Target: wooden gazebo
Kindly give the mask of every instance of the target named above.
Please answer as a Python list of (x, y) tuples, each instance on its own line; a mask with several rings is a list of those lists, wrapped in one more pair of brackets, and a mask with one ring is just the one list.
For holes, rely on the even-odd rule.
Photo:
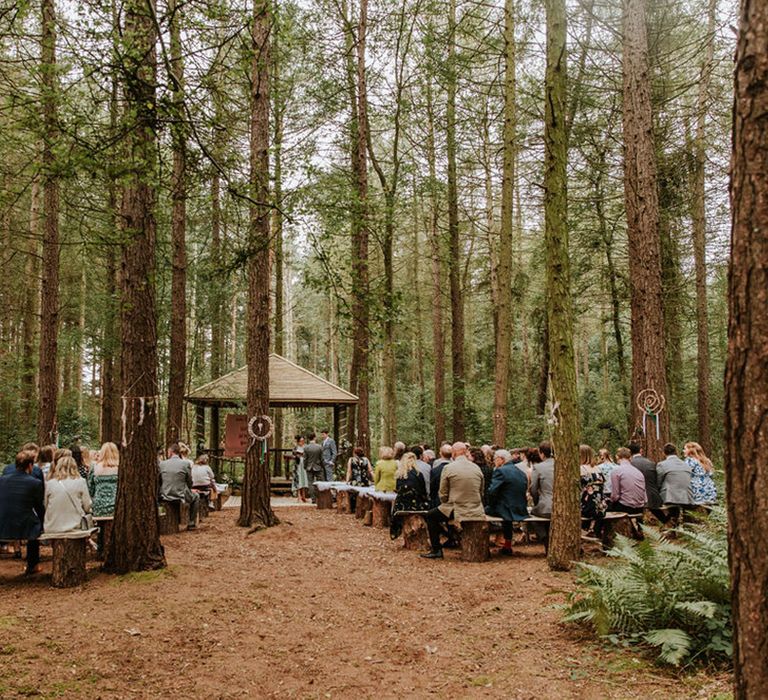
[[(270, 408), (302, 408), (321, 407), (333, 409), (333, 432), (335, 439), (339, 441), (343, 424), (346, 423), (346, 414), (348, 406), (357, 404), (358, 397), (279, 355), (272, 353), (269, 359), (269, 378)], [(210, 438), (211, 452), (216, 455), (221, 441), (219, 414), (221, 408), (245, 408), (247, 387), (247, 367), (242, 367), (191, 391), (184, 399), (196, 407), (196, 440), (198, 445), (205, 445), (206, 408), (210, 409)]]

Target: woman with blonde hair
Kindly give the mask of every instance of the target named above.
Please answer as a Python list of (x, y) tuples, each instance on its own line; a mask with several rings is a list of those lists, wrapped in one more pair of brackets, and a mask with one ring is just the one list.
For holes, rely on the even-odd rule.
[(45, 507), (44, 530), (47, 534), (54, 533), (65, 533), (80, 530), (82, 518), (86, 513), (90, 512), (92, 503), (85, 480), (80, 476), (77, 463), (71, 456), (63, 456), (55, 461), (49, 472), (45, 486), (45, 495), (44, 499)]
[(90, 494), (93, 499), (93, 513), (95, 517), (110, 517), (114, 515), (114, 509), (117, 490), (119, 459), (119, 453), (116, 445), (110, 441), (102, 445), (99, 452), (100, 460), (88, 474), (88, 486)]
[(376, 491), (389, 492), (394, 492), (396, 489), (396, 479), (395, 474), (398, 468), (398, 464), (394, 458), (394, 451), (392, 447), (386, 446), (381, 446), (379, 453), (379, 460), (377, 461), (374, 473), (374, 486)]
[(713, 477), (713, 466), (711, 461), (706, 455), (701, 445), (695, 442), (689, 442), (684, 445), (685, 462), (691, 467), (691, 487), (693, 494), (693, 502), (697, 505), (714, 503), (717, 499), (717, 492)]
[(427, 511), (429, 503), (426, 488), (426, 483), (423, 475), (418, 468), (416, 455), (412, 452), (406, 452), (401, 457), (395, 473), (397, 495), (393, 508), (390, 529), (390, 535), (393, 540), (399, 537), (402, 527), (402, 523), (398, 513), (402, 511)]

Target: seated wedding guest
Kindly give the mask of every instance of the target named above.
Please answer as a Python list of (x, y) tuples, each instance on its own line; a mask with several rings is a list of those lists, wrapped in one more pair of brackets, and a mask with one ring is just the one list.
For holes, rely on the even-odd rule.
[(392, 516), (390, 524), (390, 535), (393, 540), (400, 536), (402, 528), (402, 520), (397, 514), (402, 511), (427, 511), (429, 503), (426, 488), (426, 483), (423, 475), (418, 467), (416, 454), (412, 452), (406, 452), (402, 456), (395, 475), (396, 481), (396, 499), (394, 503)]
[(84, 478), (80, 475), (76, 461), (73, 457), (61, 457), (50, 470), (45, 485), (45, 507), (44, 528), (45, 534), (70, 532), (81, 530), (81, 522), (84, 514), (91, 512), (92, 501)]
[(611, 474), (618, 466), (613, 460), (610, 452), (611, 451), (605, 448), (598, 449), (597, 465), (600, 469), (604, 479), (603, 495), (607, 498), (611, 495)]
[(93, 517), (112, 517), (114, 513), (115, 502), (117, 491), (119, 459), (119, 453), (116, 445), (110, 441), (102, 445), (99, 452), (100, 458), (88, 475), (88, 487), (92, 500)]
[(580, 445), (579, 451), (580, 457), (581, 510), (581, 517), (589, 521), (587, 529), (591, 531), (596, 521), (605, 515), (605, 506), (603, 494), (604, 477), (599, 467), (594, 464), (594, 453), (590, 445)]
[(160, 463), (159, 467), (160, 487), (160, 499), (167, 501), (183, 501), (189, 505), (189, 513), (188, 530), (196, 527), (200, 496), (192, 490), (192, 471), (189, 461), (181, 457), (179, 443), (173, 443), (167, 450), (168, 458)]
[(691, 484), (693, 503), (697, 505), (716, 503), (717, 499), (717, 492), (713, 477), (713, 466), (700, 444), (695, 442), (689, 442), (684, 445), (685, 462), (691, 467)]
[(15, 460), (13, 473), (3, 474), (0, 478), (0, 541), (27, 540), (27, 556), (26, 575), (31, 575), (39, 572), (39, 540), (45, 515), (44, 499), (45, 487), (41, 480), (31, 475), (37, 452), (37, 449), (18, 452)]
[(611, 490), (609, 510), (634, 514), (641, 513), (646, 503), (645, 477), (630, 461), (631, 453), (627, 447), (620, 447), (616, 453), (617, 467), (611, 473)]
[(385, 492), (394, 492), (396, 488), (396, 481), (395, 474), (399, 465), (394, 458), (394, 452), (392, 448), (387, 446), (381, 446), (379, 453), (379, 459), (376, 464), (374, 472), (374, 486), (376, 491)]
[(400, 441), (396, 441), (393, 448), (394, 451), (393, 458), (395, 461), (399, 461), (399, 460), (406, 451), (406, 445)]
[(658, 476), (655, 462), (643, 456), (641, 447), (638, 443), (634, 442), (628, 445), (631, 455), (631, 463), (644, 475), (646, 490), (646, 505), (654, 514), (658, 519), (664, 522), (667, 517), (660, 509), (663, 504), (659, 490), (658, 481)]
[(530, 489), (534, 504), (530, 514), (542, 517), (550, 517), (552, 509), (555, 461), (552, 455), (552, 447), (550, 442), (545, 441), (540, 444), (535, 458), (529, 450), (529, 462), (539, 460), (532, 464)]
[[(37, 444), (29, 442), (22, 446), (19, 452), (32, 452), (34, 455), (34, 462), (31, 475), (44, 483), (45, 475), (53, 459), (55, 447), (50, 445), (43, 448), (38, 448)], [(16, 473), (16, 464), (13, 462), (4, 467), (2, 475), (9, 475)], [(45, 472), (42, 470), (45, 466)]]
[(483, 475), (484, 482), (483, 503), (485, 507), (488, 503), (488, 489), (490, 485), (494, 469), (493, 466), (487, 463), (485, 454), (481, 448), (471, 447), (473, 448), (469, 448), (469, 459), (479, 468)]
[(527, 501), (528, 477), (517, 466), (513, 461), (512, 455), (505, 449), (495, 450), (494, 457), (495, 468), (492, 474), (488, 495), (489, 502), (485, 509), (487, 514), (503, 519), (502, 528), (504, 539), (502, 554), (507, 555), (512, 555), (513, 522), (525, 520), (528, 516)]
[[(50, 468), (53, 468), (58, 461), (63, 458), (68, 457), (72, 457), (72, 451), (68, 448), (57, 448), (54, 453), (53, 461)], [(49, 473), (49, 469), (45, 474)]]
[[(665, 459), (656, 465), (659, 490), (664, 505), (677, 506), (689, 506), (693, 504), (693, 497), (691, 480), (692, 474), (691, 466), (678, 457), (676, 446), (668, 442), (663, 448)], [(680, 511), (677, 509), (672, 515)]]
[(88, 460), (89, 456), (89, 452), (87, 448), (83, 448), (78, 445), (74, 445), (71, 449), (71, 455), (77, 465), (78, 473), (83, 479), (87, 479), (88, 472), (90, 471), (90, 464)]
[(430, 552), (419, 556), (426, 558), (443, 558), (443, 550), (440, 539), (441, 526), (452, 518), (459, 522), (468, 519), (483, 519), (485, 515), (482, 499), (484, 485), (482, 472), (467, 456), (466, 443), (456, 442), (452, 447), (452, 461), (442, 469), (439, 490), (440, 505), (430, 510), (426, 517), (431, 547)]
[(215, 509), (214, 501), (217, 495), (216, 483), (214, 473), (209, 464), (209, 458), (207, 454), (202, 454), (197, 457), (191, 469), (192, 477), (192, 489), (206, 498), (209, 509)]
[(431, 484), (431, 465), (422, 459), (423, 455), (423, 447), (416, 445), (408, 449), (408, 451), (414, 454), (416, 458), (416, 465), (418, 470), (424, 478), (427, 496), (429, 497)]
[(437, 508), (439, 504), (439, 489), (442, 472), (445, 466), (450, 462), (452, 455), (452, 446), (445, 442), (440, 448), (440, 455), (432, 464), (430, 475), (430, 508)]
[(422, 460), (430, 466), (430, 469), (434, 461), (436, 456), (433, 450), (427, 448), (423, 451)]
[(352, 457), (348, 460), (346, 476), (346, 481), (351, 484), (364, 487), (370, 486), (374, 479), (374, 474), (370, 462), (364, 453), (363, 448), (358, 446), (354, 448)]

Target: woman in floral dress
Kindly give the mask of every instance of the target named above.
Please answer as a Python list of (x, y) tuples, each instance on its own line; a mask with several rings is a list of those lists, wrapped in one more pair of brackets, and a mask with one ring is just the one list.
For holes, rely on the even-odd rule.
[(693, 502), (697, 505), (714, 503), (717, 499), (717, 492), (713, 477), (713, 466), (711, 461), (706, 455), (700, 444), (693, 442), (689, 442), (684, 445), (685, 462), (692, 468), (691, 485), (693, 496)]

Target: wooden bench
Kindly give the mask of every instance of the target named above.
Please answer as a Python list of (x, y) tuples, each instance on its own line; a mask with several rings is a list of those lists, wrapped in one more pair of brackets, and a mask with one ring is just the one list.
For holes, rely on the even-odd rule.
[(458, 524), (460, 529), (461, 557), (463, 561), (472, 562), (484, 562), (490, 558), (490, 523), (501, 523), (504, 519), (487, 515), (482, 519), (462, 519)]
[(351, 499), (351, 495), (352, 493), (351, 488), (347, 483), (341, 484), (337, 483), (334, 487), (336, 492), (336, 508), (338, 514), (352, 514)]
[[(612, 546), (616, 534), (620, 534), (631, 537), (634, 533), (635, 523), (642, 518), (642, 514), (631, 514), (620, 512), (608, 511), (601, 520), (603, 524), (601, 542), (605, 548)], [(552, 518), (539, 516), (529, 515), (526, 519), (520, 522), (526, 524), (544, 523), (546, 530), (546, 535), (543, 542), (545, 549), (545, 554), (548, 550), (548, 540), (549, 524)], [(587, 525), (593, 520), (585, 518), (581, 518), (582, 525)], [(626, 525), (627, 529), (621, 533), (622, 525)], [(529, 533), (526, 527), (526, 537), (529, 538)]]
[(44, 533), (40, 538), (40, 542), (51, 542), (53, 551), (52, 586), (59, 588), (66, 588), (79, 586), (87, 580), (87, 572), (86, 567), (88, 540), (97, 528), (63, 533)]

